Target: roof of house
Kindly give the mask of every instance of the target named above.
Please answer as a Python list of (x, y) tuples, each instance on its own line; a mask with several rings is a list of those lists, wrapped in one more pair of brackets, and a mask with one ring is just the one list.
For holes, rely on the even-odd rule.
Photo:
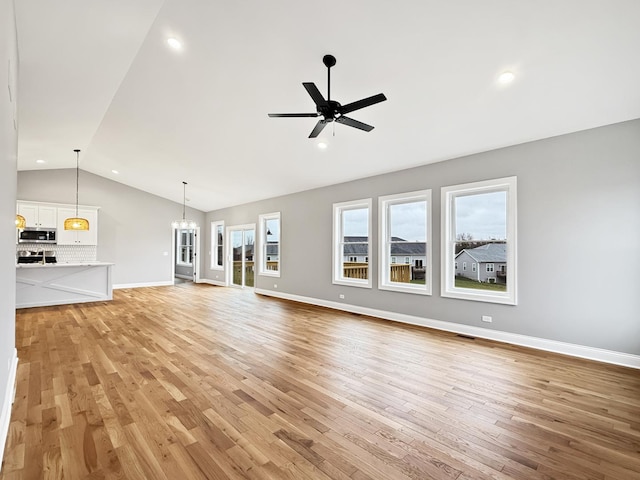
[(506, 258), (507, 248), (506, 243), (490, 243), (471, 249), (464, 249), (456, 255), (456, 258), (465, 252), (479, 263), (486, 263), (490, 262), (495, 263), (502, 263), (507, 261)]
[[(426, 242), (405, 242), (399, 237), (392, 237), (392, 240), (396, 242), (403, 242), (405, 243), (391, 243), (391, 255), (401, 255), (422, 256), (426, 255)], [(368, 255), (367, 236), (344, 236), (345, 241), (343, 251), (343, 255)]]

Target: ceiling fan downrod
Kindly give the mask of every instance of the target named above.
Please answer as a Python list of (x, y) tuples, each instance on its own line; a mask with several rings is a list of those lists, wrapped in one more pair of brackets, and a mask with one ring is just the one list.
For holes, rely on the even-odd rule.
[(323, 62), (326, 67), (327, 67), (328, 71), (328, 90), (327, 101), (330, 101), (330, 88), (331, 84), (330, 77), (330, 73), (331, 67), (335, 66), (336, 62), (336, 58), (332, 55), (328, 54), (323, 57)]

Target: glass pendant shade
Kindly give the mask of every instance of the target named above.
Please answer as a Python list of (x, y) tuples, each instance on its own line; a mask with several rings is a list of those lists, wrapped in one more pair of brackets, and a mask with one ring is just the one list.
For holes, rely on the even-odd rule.
[(182, 219), (178, 220), (174, 220), (171, 224), (173, 228), (188, 229), (195, 229), (197, 226), (197, 222), (185, 218), (186, 210), (186, 188), (187, 182), (183, 182), (183, 212)]
[(89, 224), (88, 220), (84, 218), (75, 217), (71, 217), (64, 220), (64, 230), (89, 230)]
[(73, 151), (76, 152), (76, 216), (65, 219), (64, 224), (64, 230), (89, 230), (89, 223), (87, 219), (78, 216), (78, 203), (79, 181), (79, 156), (80, 150), (77, 149)]
[(19, 214), (16, 215), (15, 224), (17, 229), (22, 229), (26, 228), (26, 221), (25, 217)]

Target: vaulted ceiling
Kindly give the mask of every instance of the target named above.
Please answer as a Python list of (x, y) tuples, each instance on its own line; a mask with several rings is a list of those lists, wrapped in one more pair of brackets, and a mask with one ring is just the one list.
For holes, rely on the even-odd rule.
[[(205, 211), (424, 164), (640, 117), (640, 27), (640, 3), (636, 0), (564, 0), (560, 1), (464, 0), (409, 0), (398, 2), (375, 0), (274, 1), (168, 0), (16, 0), (19, 52), (19, 170), (75, 167), (74, 147), (82, 149), (79, 168), (181, 203), (185, 180), (190, 206)], [(326, 71), (321, 58), (330, 52), (338, 59), (332, 71), (331, 96), (344, 104), (382, 92), (389, 100), (349, 115), (376, 128), (368, 133), (342, 125), (328, 125), (321, 137), (329, 146), (323, 151), (308, 137), (316, 118), (268, 119), (268, 112), (314, 112), (314, 105), (301, 82), (315, 82), (326, 97)], [(516, 75), (506, 86), (496, 80), (504, 70)], [(169, 47), (167, 38), (175, 38), (183, 44), (179, 50)]]

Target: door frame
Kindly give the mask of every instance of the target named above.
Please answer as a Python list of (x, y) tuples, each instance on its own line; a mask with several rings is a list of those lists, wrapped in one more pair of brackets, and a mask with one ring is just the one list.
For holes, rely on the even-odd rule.
[[(225, 251), (227, 268), (226, 269), (226, 276), (225, 280), (227, 285), (236, 288), (247, 288), (246, 285), (237, 285), (233, 283), (233, 247), (231, 241), (232, 232), (237, 231), (254, 230), (254, 269), (255, 271), (256, 247), (256, 226), (255, 222), (250, 224), (246, 224), (234, 225), (225, 227), (226, 244)], [(249, 288), (255, 288), (255, 280), (257, 276), (254, 272), (254, 286)], [(244, 240), (243, 245), (244, 247)]]
[[(200, 280), (200, 227), (198, 226), (190, 230), (194, 230), (193, 260), (193, 266), (192, 281), (199, 284)], [(177, 260), (176, 253), (176, 231), (183, 229), (179, 227), (171, 227), (171, 239), (172, 237), (171, 246), (171, 283), (175, 285), (175, 269)]]

